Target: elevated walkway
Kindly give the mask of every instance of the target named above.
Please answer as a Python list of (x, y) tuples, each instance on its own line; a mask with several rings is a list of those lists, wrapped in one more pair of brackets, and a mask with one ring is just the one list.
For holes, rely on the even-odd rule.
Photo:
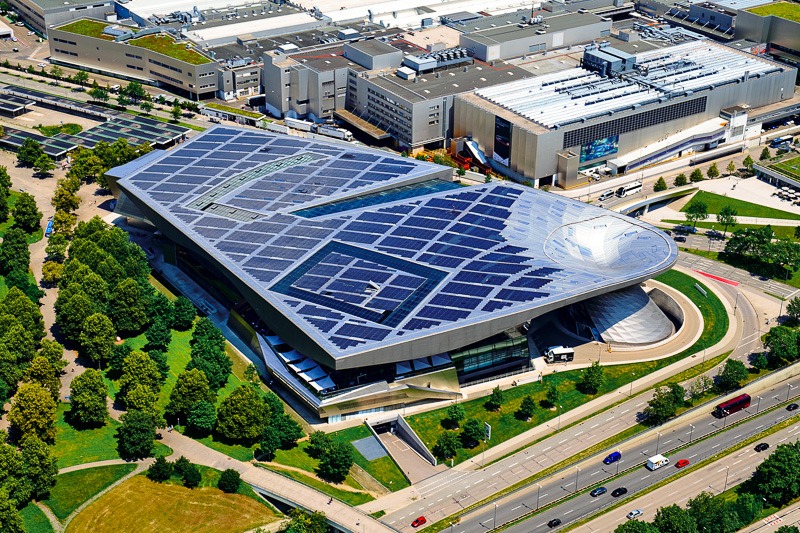
[(622, 203), (609, 208), (611, 210), (623, 214), (628, 214), (643, 208), (645, 214), (649, 211), (649, 207), (653, 204), (692, 194), (699, 189), (695, 184), (688, 184), (688, 185), (650, 194), (643, 197), (635, 198), (627, 202)]
[(378, 140), (388, 139), (392, 135), (347, 110), (335, 110), (333, 115), (363, 132)]

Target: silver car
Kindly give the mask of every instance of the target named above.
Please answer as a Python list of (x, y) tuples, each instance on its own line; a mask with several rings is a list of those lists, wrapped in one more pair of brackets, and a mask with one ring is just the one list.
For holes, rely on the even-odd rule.
[(641, 509), (637, 509), (632, 511), (627, 515), (627, 519), (633, 519), (637, 518), (643, 514), (643, 512)]

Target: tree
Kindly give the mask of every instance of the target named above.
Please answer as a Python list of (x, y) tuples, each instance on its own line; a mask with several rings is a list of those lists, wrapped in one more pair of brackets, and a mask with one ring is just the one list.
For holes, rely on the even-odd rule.
[(305, 510), (299, 509), (293, 509), (289, 511), (290, 520), (282, 531), (286, 533), (326, 533), (330, 530), (324, 513), (317, 511), (309, 514)]
[(739, 387), (741, 382), (747, 378), (748, 374), (747, 368), (745, 366), (741, 361), (731, 359), (727, 359), (723, 368), (719, 373), (717, 379), (717, 383), (722, 390), (732, 390)]
[(685, 216), (687, 221), (691, 222), (695, 228), (697, 222), (708, 218), (708, 210), (707, 206), (704, 202), (695, 199), (690, 202), (686, 208)]
[(135, 410), (127, 413), (122, 416), (122, 425), (117, 429), (116, 436), (118, 440), (118, 451), (122, 457), (131, 459), (150, 457), (152, 454), (154, 441), (156, 434), (156, 427), (154, 419), (150, 414)]
[(334, 483), (342, 482), (346, 477), (354, 461), (353, 446), (348, 442), (335, 441), (327, 451), (320, 459), (318, 470), (320, 477)]
[(776, 326), (770, 330), (765, 339), (765, 346), (769, 349), (770, 355), (776, 362), (795, 361), (798, 357), (798, 336), (795, 330), (782, 326)]
[(13, 269), (6, 277), (5, 282), (8, 287), (16, 287), (33, 302), (37, 304), (44, 295), (44, 293), (35, 283), (31, 281), (27, 273), (18, 269)]
[(173, 465), (167, 461), (163, 456), (158, 456), (155, 461), (148, 469), (146, 472), (146, 477), (152, 481), (157, 482), (162, 482), (166, 481), (171, 477), (173, 470)]
[(23, 142), (17, 153), (17, 160), (23, 165), (28, 166), (32, 166), (40, 156), (45, 154), (44, 153), (40, 143), (30, 138), (26, 138)]
[(526, 395), (523, 399), (520, 405), (518, 412), (518, 416), (523, 420), (530, 420), (535, 412), (536, 408), (536, 404), (534, 399), (531, 395)]
[(452, 404), (447, 407), (445, 419), (448, 425), (453, 429), (458, 429), (460, 421), (466, 417), (466, 412), (463, 405), (457, 403), (457, 402)]
[(687, 184), (687, 178), (685, 174), (682, 173), (675, 177), (674, 184), (676, 187), (683, 186)]
[(772, 156), (769, 149), (766, 147), (764, 147), (759, 157), (759, 161), (762, 162), (769, 160)]
[(82, 87), (88, 82), (89, 78), (88, 73), (82, 70), (80, 70), (73, 76), (73, 80), (77, 83)]
[(257, 368), (254, 364), (250, 363), (246, 368), (244, 372), (244, 377), (247, 382), (252, 384), (256, 384), (258, 380), (258, 376), (259, 376)]
[(173, 418), (180, 417), (187, 421), (189, 414), (198, 402), (206, 402), (214, 405), (216, 398), (216, 394), (210, 390), (207, 378), (203, 372), (197, 369), (185, 370), (179, 374), (175, 385), (170, 394), (170, 400), (165, 409), (167, 418)]
[(50, 157), (46, 154), (42, 154), (32, 165), (38, 174), (43, 175), (49, 175), (51, 170), (55, 169), (55, 165)]
[(55, 439), (56, 403), (49, 391), (37, 383), (25, 383), (19, 388), (8, 417), (10, 423), (20, 434), (22, 443), (29, 437), (34, 436), (46, 442), (51, 442)]
[(54, 78), (58, 80), (59, 79), (63, 76), (63, 71), (60, 66), (56, 65), (53, 65), (50, 69), (50, 75)]
[(146, 353), (139, 351), (133, 351), (124, 361), (122, 373), (119, 382), (119, 391), (116, 398), (126, 404), (128, 395), (138, 384), (153, 392), (156, 397), (161, 387), (161, 375), (155, 363)]
[(757, 466), (752, 478), (753, 486), (757, 489), (752, 492), (761, 495), (770, 505), (781, 506), (800, 495), (800, 470), (796, 467), (800, 459), (800, 447), (797, 442), (780, 444), (776, 448), (762, 463)]
[(260, 449), (261, 455), (269, 460), (273, 459), (276, 451), (280, 448), (280, 440), (276, 432), (269, 427), (267, 427), (260, 440)]
[(74, 214), (64, 211), (57, 210), (53, 217), (53, 228), (52, 226), (53, 235), (60, 235), (68, 238), (72, 233), (72, 229), (75, 224), (77, 219)]
[(455, 456), (461, 447), (461, 444), (456, 433), (449, 431), (444, 431), (438, 438), (433, 450), (434, 455), (442, 459), (446, 459)]
[(147, 346), (150, 348), (167, 348), (172, 340), (171, 332), (167, 324), (160, 320), (154, 320), (153, 322), (146, 332), (145, 335), (147, 339)]
[(614, 533), (659, 533), (657, 529), (652, 525), (646, 522), (637, 520), (630, 520), (619, 525), (614, 531)]
[(790, 300), (786, 305), (786, 311), (787, 315), (796, 320), (800, 319), (800, 297), (795, 297)]
[(12, 501), (10, 499), (8, 493), (4, 490), (0, 489), (0, 531), (7, 533), (25, 533), (25, 529), (23, 521)]
[(196, 307), (184, 296), (179, 296), (173, 303), (172, 328), (181, 331), (187, 330), (191, 327), (194, 320), (197, 315)]
[(648, 401), (648, 406), (643, 411), (648, 420), (655, 425), (660, 424), (672, 417), (677, 413), (678, 405), (675, 400), (675, 396), (669, 388), (663, 387), (658, 387), (654, 392), (652, 399)]
[(180, 105), (176, 103), (172, 108), (170, 112), (171, 115), (174, 121), (179, 121), (182, 116), (183, 111), (180, 106)]
[(213, 404), (207, 401), (198, 401), (191, 409), (187, 417), (187, 422), (190, 429), (194, 432), (200, 435), (208, 435), (213, 431), (216, 424), (216, 411)]
[(92, 98), (93, 100), (104, 103), (108, 102), (109, 98), (110, 98), (108, 90), (98, 87), (92, 89), (87, 92)]
[(184, 473), (183, 478), (184, 486), (188, 488), (195, 488), (199, 486), (202, 480), (202, 476), (197, 466), (193, 464), (191, 464)]
[(116, 335), (116, 331), (110, 319), (104, 315), (99, 313), (95, 313), (86, 318), (83, 324), (82, 330), (79, 335), (79, 339), (81, 347), (81, 355), (88, 358), (96, 363), (102, 364), (102, 362), (110, 358), (115, 343)]
[(192, 466), (188, 459), (184, 456), (180, 456), (173, 464), (173, 470), (176, 475), (183, 477), (188, 469)]
[(330, 447), (333, 441), (330, 435), (322, 431), (313, 431), (309, 436), (308, 441), (308, 445), (306, 448), (307, 455), (317, 459), (321, 457)]
[(707, 175), (709, 179), (714, 179), (718, 177), (719, 177), (720, 173), (718, 168), (716, 162), (713, 162), (707, 171)]
[(800, 529), (796, 526), (783, 525), (774, 532), (776, 533), (800, 533)]
[(99, 427), (105, 424), (108, 414), (107, 401), (108, 389), (102, 375), (99, 371), (89, 368), (72, 380), (70, 391), (70, 419), (79, 426), (92, 427)]
[(25, 370), (24, 375), (25, 381), (30, 382), (37, 383), (49, 391), (54, 400), (58, 400), (61, 383), (59, 376), (60, 371), (55, 368), (46, 357), (37, 356), (31, 362), (29, 367)]
[(743, 166), (747, 169), (749, 173), (753, 172), (755, 162), (754, 161), (750, 155), (748, 154), (744, 160), (743, 161)]
[(488, 400), (486, 403), (486, 407), (490, 410), (494, 411), (499, 410), (503, 403), (504, 397), (502, 389), (498, 385), (497, 387), (493, 388)]
[(204, 317), (198, 321), (192, 336), (190, 360), (187, 369), (197, 368), (203, 371), (208, 379), (211, 389), (216, 391), (224, 386), (232, 370), (232, 363), (225, 351), (226, 341), (220, 330), (208, 318)]
[(120, 90), (120, 94), (123, 94), (128, 97), (135, 102), (137, 102), (147, 97), (147, 94), (143, 87), (141, 83), (135, 81), (131, 81), (126, 87)]
[(249, 385), (240, 385), (229, 396), (222, 401), (217, 414), (217, 430), (220, 435), (228, 439), (236, 441), (253, 442), (260, 438), (265, 429), (270, 413), (259, 392), (253, 387)]
[(280, 443), (280, 447), (284, 449), (289, 449), (296, 445), (297, 440), (304, 436), (302, 428), (298, 422), (285, 413), (280, 413), (271, 415), (268, 426), (265, 431), (272, 430), (278, 437)]
[(132, 353), (133, 349), (126, 341), (125, 343), (113, 346), (109, 362), (109, 368), (118, 374), (121, 374), (123, 370), (125, 359)]
[(237, 492), (241, 484), (240, 474), (236, 470), (230, 469), (226, 469), (221, 473), (217, 486), (222, 492), (231, 494)]
[(727, 166), (726, 169), (729, 175), (733, 175), (736, 171), (737, 168), (735, 163), (734, 163), (732, 159)]
[(131, 102), (130, 98), (123, 94), (119, 94), (117, 97), (117, 101), (119, 106), (124, 107), (130, 104)]
[(30, 436), (22, 442), (21, 453), (25, 471), (25, 476), (30, 485), (32, 496), (37, 499), (41, 499), (46, 496), (55, 485), (55, 479), (58, 473), (57, 459), (48, 445), (35, 436)]
[(740, 494), (736, 501), (735, 508), (737, 514), (742, 524), (749, 524), (756, 520), (763, 507), (762, 499), (747, 492)]
[(7, 274), (15, 270), (23, 272), (27, 272), (30, 264), (30, 252), (28, 246), (26, 233), (20, 227), (13, 227), (6, 231), (0, 244), (0, 269), (3, 273)]
[(602, 367), (600, 366), (599, 361), (594, 361), (589, 368), (587, 368), (583, 377), (582, 384), (585, 391), (590, 394), (596, 394), (599, 389), (603, 384), (605, 380), (604, 371)]
[(139, 108), (147, 115), (149, 115), (152, 110), (153, 110), (154, 106), (152, 102), (148, 100), (142, 100), (139, 104)]
[(554, 407), (561, 401), (562, 394), (555, 383), (550, 382), (547, 386), (546, 393), (546, 398), (550, 405)]
[(76, 210), (80, 204), (80, 198), (65, 187), (57, 187), (51, 200), (51, 205), (58, 211), (64, 211), (68, 213)]
[(45, 358), (60, 372), (67, 366), (67, 362), (63, 357), (64, 350), (62, 345), (55, 340), (47, 339), (43, 339), (41, 342), (41, 347), (38, 353), (38, 355)]
[(109, 315), (119, 331), (128, 332), (136, 332), (141, 330), (149, 321), (146, 310), (146, 301), (142, 294), (139, 286), (135, 280), (128, 278), (117, 285), (112, 294), (109, 305)]
[(466, 421), (463, 425), (462, 432), (461, 434), (463, 443), (468, 447), (472, 448), (485, 438), (484, 427), (480, 420), (473, 418)]
[(705, 375), (700, 375), (696, 380), (692, 382), (689, 388), (689, 394), (693, 402), (701, 398), (705, 393), (713, 384), (713, 382), (711, 378)]
[(15, 224), (27, 232), (30, 233), (39, 228), (42, 216), (42, 214), (38, 209), (36, 202), (33, 196), (27, 193), (21, 193), (18, 197), (12, 211), (15, 220)]
[(692, 182), (696, 182), (703, 181), (704, 179), (702, 172), (699, 168), (696, 168), (690, 175), (690, 179)]
[(158, 291), (152, 291), (148, 298), (148, 313), (152, 318), (153, 322), (157, 321), (161, 321), (169, 328), (172, 322), (173, 309), (172, 304), (165, 295)]
[(736, 226), (738, 223), (736, 216), (738, 215), (738, 211), (730, 205), (724, 205), (719, 211), (716, 216), (717, 222), (723, 225), (724, 229), (724, 237), (728, 227)]
[(661, 533), (696, 533), (697, 529), (697, 525), (694, 519), (687, 510), (682, 508), (675, 504), (666, 507), (662, 507), (657, 510), (653, 523), (654, 527)]
[(654, 192), (658, 192), (663, 191), (668, 189), (668, 186), (662, 175), (662, 177), (659, 178), (654, 185)]
[(64, 266), (63, 264), (53, 261), (48, 261), (43, 264), (42, 271), (42, 281), (51, 285), (55, 285), (60, 281)]

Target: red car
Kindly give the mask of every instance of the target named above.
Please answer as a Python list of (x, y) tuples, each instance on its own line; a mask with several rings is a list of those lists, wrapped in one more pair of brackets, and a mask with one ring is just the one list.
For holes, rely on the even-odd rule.
[(682, 468), (688, 465), (690, 460), (684, 459), (681, 460), (677, 461), (676, 466), (676, 468)]
[(420, 516), (411, 523), (412, 527), (418, 527), (425, 524), (427, 521), (425, 517), (424, 516)]

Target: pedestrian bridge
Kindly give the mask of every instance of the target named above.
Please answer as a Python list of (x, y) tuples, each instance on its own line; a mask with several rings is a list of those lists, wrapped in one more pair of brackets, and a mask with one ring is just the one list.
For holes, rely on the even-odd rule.
[(691, 194), (697, 191), (698, 187), (694, 184), (687, 185), (649, 194), (644, 196), (640, 196), (613, 206), (608, 209), (622, 214), (631, 214), (643, 208), (642, 214), (647, 214), (651, 205), (660, 203)]

